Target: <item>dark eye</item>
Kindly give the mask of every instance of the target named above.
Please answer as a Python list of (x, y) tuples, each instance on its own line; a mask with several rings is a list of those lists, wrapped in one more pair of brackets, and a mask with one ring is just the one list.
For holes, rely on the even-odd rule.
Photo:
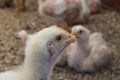
[(83, 32), (84, 31), (80, 30), (79, 33), (82, 34)]
[(61, 37), (63, 36), (59, 35), (57, 37), (56, 35), (56, 40), (59, 41), (63, 38)]
[(48, 45), (53, 45), (50, 43), (48, 43)]

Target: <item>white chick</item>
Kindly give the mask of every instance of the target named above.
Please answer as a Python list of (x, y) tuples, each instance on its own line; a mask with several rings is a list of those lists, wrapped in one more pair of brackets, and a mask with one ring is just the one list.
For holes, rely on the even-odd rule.
[(68, 49), (67, 52), (67, 58), (68, 66), (69, 66), (78, 72), (80, 72), (81, 71), (83, 66), (82, 67), (83, 63), (83, 62), (88, 55), (89, 55), (88, 52), (89, 52), (88, 45), (89, 38), (90, 32), (89, 30), (80, 25), (76, 26), (75, 25), (72, 29), (72, 34), (75, 35), (76, 39), (76, 41), (75, 42), (70, 44), (67, 49)]
[(94, 66), (95, 69), (98, 70), (103, 68), (107, 66), (110, 61), (112, 57), (111, 51), (110, 50), (108, 46), (107, 45), (107, 44), (103, 38), (101, 33), (94, 32), (96, 33), (91, 34), (89, 41), (89, 46), (91, 49), (89, 57), (90, 57), (93, 62)]
[(55, 64), (57, 60), (61, 54), (61, 53), (64, 49), (66, 47), (72, 42), (74, 41), (74, 39), (69, 33), (62, 29), (55, 26), (50, 26), (52, 27), (46, 28), (42, 30), (37, 33), (33, 34), (32, 37), (28, 37), (26, 42), (25, 53), (25, 59), (23, 64), (20, 69), (19, 69), (15, 71), (13, 70), (14, 71), (9, 71), (0, 73), (0, 80), (50, 80), (51, 73)]
[[(70, 47), (69, 51), (71, 52), (67, 52), (68, 56), (68, 65), (72, 68), (76, 70), (78, 72), (94, 72), (99, 70), (103, 68), (104, 67), (106, 67), (108, 63), (109, 63), (111, 58), (111, 54), (109, 49), (105, 41), (100, 33), (94, 33), (90, 35), (89, 30), (81, 26), (75, 26), (77, 27), (73, 27), (72, 32), (76, 34), (75, 35), (77, 39), (78, 43), (76, 44), (79, 46), (72, 45), (73, 51)], [(70, 44), (75, 44), (73, 43), (72, 43)]]
[(111, 58), (111, 54), (109, 49), (105, 41), (102, 37), (101, 34), (97, 33), (94, 33), (91, 35), (89, 30), (84, 27), (80, 25), (76, 26), (75, 25), (72, 29), (72, 34), (75, 35), (76, 39), (77, 40), (73, 43), (72, 43), (63, 51), (64, 53), (57, 64), (59, 67), (59, 65), (61, 66), (64, 62), (65, 64), (65, 59), (67, 62), (68, 66), (72, 68), (78, 72), (94, 72), (98, 70), (103, 68), (104, 67), (109, 63)]
[(84, 0), (49, 0), (45, 1), (43, 4), (39, 4), (39, 13), (42, 15), (44, 15), (54, 18), (57, 22), (59, 26), (64, 26), (69, 27), (67, 26), (73, 24), (78, 23), (84, 23), (87, 19), (90, 11), (89, 10), (88, 6), (86, 5), (86, 1)]
[(82, 64), (82, 63), (84, 59), (88, 54), (89, 49), (88, 51), (88, 45), (89, 37), (90, 33), (88, 29), (85, 28), (81, 25), (77, 25), (79, 26), (74, 26), (72, 29), (72, 33), (70, 34), (75, 35), (76, 39), (76, 41), (75, 42), (70, 44), (63, 52), (63, 53), (60, 58), (57, 64), (57, 66), (63, 67), (64, 66), (66, 65), (64, 64), (68, 64), (68, 66), (69, 66), (77, 71), (80, 71), (76, 69), (79, 69), (79, 65)]

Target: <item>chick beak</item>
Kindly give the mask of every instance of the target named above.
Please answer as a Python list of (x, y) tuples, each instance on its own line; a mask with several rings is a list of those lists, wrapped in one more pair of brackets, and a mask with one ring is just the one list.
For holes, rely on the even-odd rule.
[(78, 39), (79, 37), (79, 33), (75, 32), (73, 32), (70, 34), (75, 36), (74, 37)]
[(75, 36), (74, 35), (70, 35), (70, 37), (64, 42), (68, 45), (76, 40)]
[(71, 35), (75, 35), (75, 32), (72, 32)]

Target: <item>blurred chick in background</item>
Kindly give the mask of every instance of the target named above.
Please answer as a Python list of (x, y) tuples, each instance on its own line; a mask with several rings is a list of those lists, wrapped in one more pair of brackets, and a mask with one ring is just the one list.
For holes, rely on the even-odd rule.
[(27, 0), (0, 0), (0, 6), (1, 8), (6, 7), (8, 7), (15, 6), (15, 7), (14, 11), (17, 12), (24, 11), (25, 9), (25, 1)]
[(69, 27), (67, 26), (73, 24), (78, 23), (84, 23), (86, 22), (90, 12), (88, 6), (87, 4), (86, 6), (86, 0), (48, 0), (42, 3), (42, 2), (40, 3), (41, 0), (39, 0), (39, 14), (42, 15), (48, 16), (54, 18), (56, 21), (59, 27), (60, 26), (64, 26)]

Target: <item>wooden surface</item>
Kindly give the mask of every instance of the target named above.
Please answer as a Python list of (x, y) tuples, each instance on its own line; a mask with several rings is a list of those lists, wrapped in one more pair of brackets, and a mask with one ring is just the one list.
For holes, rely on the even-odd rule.
[(101, 0), (102, 4), (106, 6), (105, 7), (109, 8), (110, 9), (115, 10), (119, 12), (120, 12), (120, 0)]

